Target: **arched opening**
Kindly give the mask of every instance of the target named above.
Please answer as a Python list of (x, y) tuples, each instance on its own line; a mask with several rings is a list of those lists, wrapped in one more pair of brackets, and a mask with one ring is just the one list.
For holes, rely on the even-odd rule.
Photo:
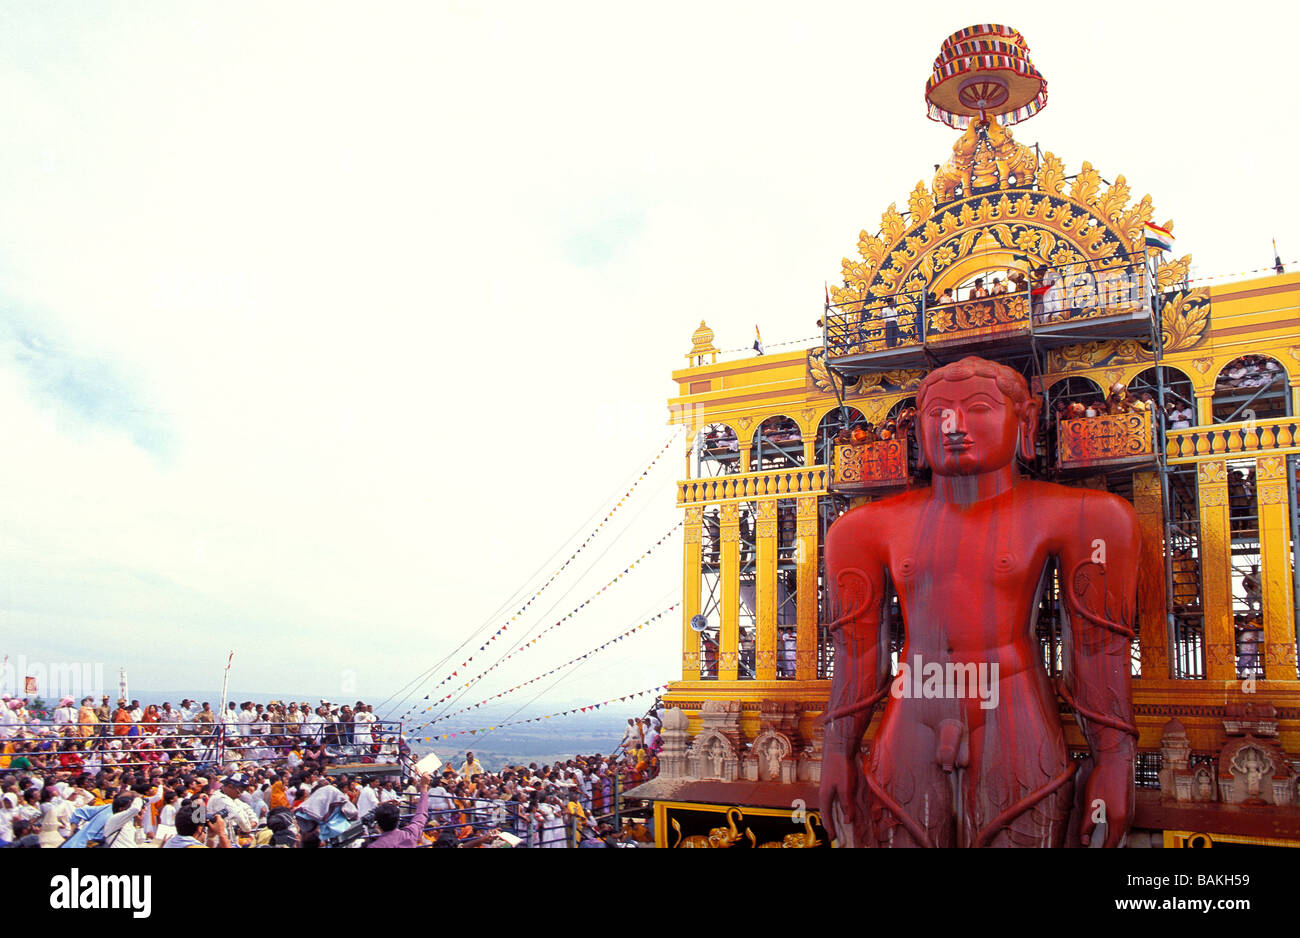
[(1287, 373), (1280, 363), (1271, 357), (1253, 354), (1239, 357), (1228, 363), (1218, 375), (1212, 397), (1212, 414), (1215, 423), (1261, 420), (1290, 416), (1290, 397)]
[(815, 444), (815, 460), (818, 465), (829, 465), (832, 455), (836, 436), (843, 432), (866, 427), (867, 422), (863, 414), (855, 407), (837, 407), (826, 414), (819, 423)]
[(1105, 393), (1099, 384), (1088, 378), (1080, 376), (1071, 376), (1055, 383), (1048, 388), (1045, 397), (1047, 453), (1057, 454), (1061, 420), (1095, 416), (1105, 413)]
[(887, 429), (892, 430), (896, 429), (898, 420), (905, 410), (910, 409), (915, 411), (916, 405), (916, 401), (915, 397), (909, 397), (901, 400), (890, 408), (883, 426)]
[(1192, 382), (1186, 374), (1176, 368), (1162, 366), (1149, 368), (1141, 372), (1130, 381), (1128, 389), (1132, 396), (1151, 401), (1157, 410), (1160, 397), (1159, 381), (1164, 380), (1164, 421), (1167, 429), (1186, 429), (1196, 424), (1196, 410)]
[(721, 423), (714, 423), (701, 430), (696, 439), (694, 469), (694, 478), (705, 478), (740, 472), (740, 451), (737, 434), (731, 427)]
[(1071, 376), (1055, 383), (1048, 388), (1046, 398), (1047, 412), (1051, 417), (1050, 424), (1054, 428), (1061, 419), (1076, 417), (1096, 416), (1104, 412), (1106, 395), (1101, 386), (1091, 379), (1080, 376)]
[(795, 421), (781, 414), (765, 419), (755, 432), (753, 440), (752, 466), (755, 471), (787, 469), (804, 465), (803, 443), (800, 429)]

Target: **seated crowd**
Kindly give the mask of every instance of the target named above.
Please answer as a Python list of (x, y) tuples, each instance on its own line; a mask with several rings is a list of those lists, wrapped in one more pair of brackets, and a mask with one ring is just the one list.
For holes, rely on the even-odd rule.
[(25, 701), (5, 696), (0, 727), (0, 846), (215, 847), (360, 845), (385, 846), (566, 846), (571, 824), (583, 846), (617, 846), (632, 839), (634, 830), (613, 831), (607, 820), (616, 793), (651, 777), (657, 771), (658, 719), (653, 713), (632, 727), (615, 754), (580, 757), (552, 765), (511, 766), (488, 774), (470, 753), (459, 771), (448, 767), (437, 780), (411, 771), (411, 752), (401, 736), (378, 733), (372, 708), (360, 702), (354, 707), (243, 704), (218, 726), (209, 707), (158, 708), (152, 721), (122, 700), (104, 721), (90, 698), (67, 720), (70, 699), (64, 698), (54, 720), (38, 720)]

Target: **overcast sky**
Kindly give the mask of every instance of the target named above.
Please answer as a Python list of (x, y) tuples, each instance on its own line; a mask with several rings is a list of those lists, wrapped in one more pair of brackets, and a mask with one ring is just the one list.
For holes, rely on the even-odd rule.
[[(721, 348), (747, 347), (758, 324), (768, 344), (814, 335), (824, 287), (859, 236), (949, 154), (956, 132), (926, 119), (922, 87), (943, 38), (978, 17), (1021, 29), (1049, 86), (1049, 106), (1014, 133), (1060, 155), (1073, 173), (1084, 159), (1153, 199), (1201, 276), (1268, 266), (1275, 235), (1285, 260), (1298, 259), (1296, 7), (1123, 4), (871, 4), (383, 3), (0, 3), (0, 434), (0, 652), (34, 661), (126, 665), (134, 687), (215, 689), (233, 648), (232, 688), (382, 699), (438, 660), (524, 586), (555, 550), (580, 541), (668, 439), (666, 401), (698, 320), (707, 318)], [(677, 601), (681, 542), (676, 534), (634, 573), (481, 687), (485, 695), (536, 675)], [(528, 623), (554, 621), (634, 559), (678, 520), (671, 484), (685, 462), (677, 446), (530, 612)], [(678, 671), (680, 619), (674, 614), (593, 661), (542, 699), (598, 700), (662, 682)]]

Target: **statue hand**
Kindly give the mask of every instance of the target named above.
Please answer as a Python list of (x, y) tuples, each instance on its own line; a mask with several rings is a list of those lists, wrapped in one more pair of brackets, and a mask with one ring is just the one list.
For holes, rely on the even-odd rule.
[(1083, 845), (1088, 846), (1099, 821), (1104, 817), (1106, 838), (1103, 846), (1109, 848), (1118, 846), (1131, 825), (1134, 807), (1132, 763), (1123, 759), (1098, 764), (1089, 775), (1085, 786), (1084, 815), (1080, 829), (1080, 838)]
[[(822, 762), (819, 800), (823, 819), (827, 819), (828, 827), (834, 828), (836, 815), (833, 808), (838, 803), (843, 823), (851, 829), (853, 824), (856, 805), (855, 796), (858, 782), (856, 761), (852, 756), (826, 751)], [(832, 831), (838, 839), (843, 839), (843, 833)]]

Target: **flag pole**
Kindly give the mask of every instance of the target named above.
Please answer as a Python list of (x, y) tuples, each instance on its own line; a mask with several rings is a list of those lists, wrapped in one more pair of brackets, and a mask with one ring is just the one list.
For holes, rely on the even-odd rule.
[(225, 718), (227, 691), (229, 674), (233, 658), (233, 650), (230, 651), (223, 678), (223, 686), (217, 719), (218, 735), (217, 761), (219, 766), (224, 764), (225, 732)]

